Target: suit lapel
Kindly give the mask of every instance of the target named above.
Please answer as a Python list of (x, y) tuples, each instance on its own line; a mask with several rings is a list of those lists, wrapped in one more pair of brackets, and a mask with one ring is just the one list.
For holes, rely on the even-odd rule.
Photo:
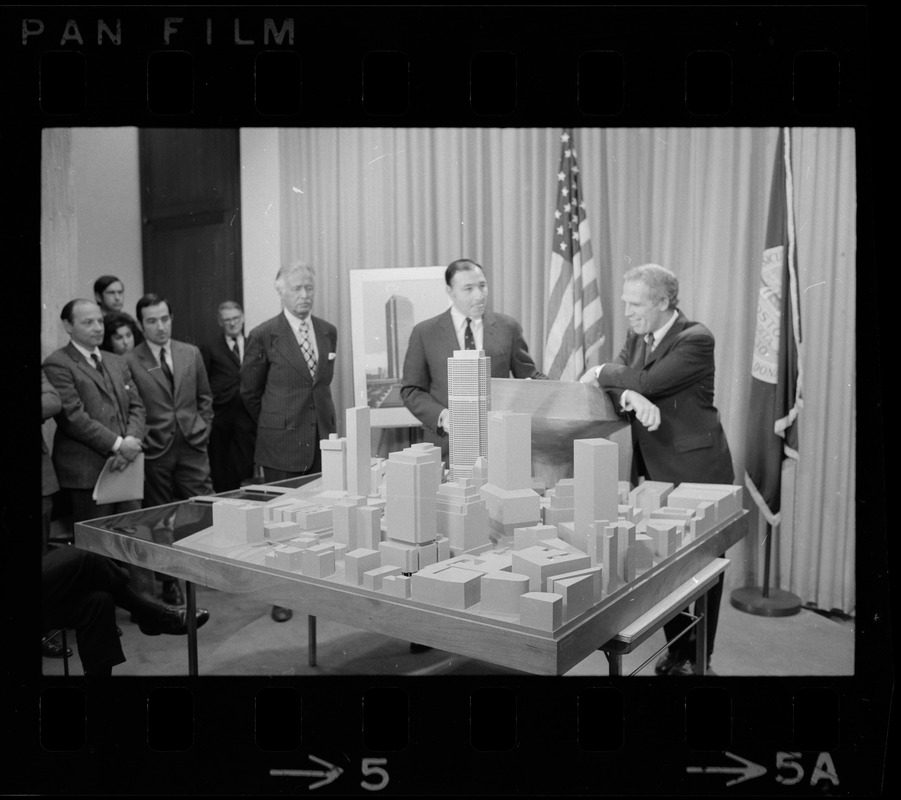
[(460, 348), (460, 347), (450, 310), (447, 310), (439, 322), (439, 334), (442, 340), (439, 348), (443, 351), (450, 350), (451, 354)]
[(85, 358), (81, 352), (70, 342), (67, 347), (67, 351), (69, 355), (77, 365), (80, 370), (90, 378), (105, 395), (109, 396), (109, 393), (101, 375), (97, 369), (89, 362)]
[(483, 316), (483, 348), (487, 356), (498, 352), (497, 339), (497, 321), (493, 314), (486, 311)]
[(647, 361), (647, 365), (654, 363), (657, 359), (661, 357), (671, 348), (677, 337), (686, 327), (687, 320), (683, 313), (680, 311), (675, 321), (658, 345), (654, 349)]
[(310, 319), (316, 340), (318, 355), (317, 354), (316, 374), (314, 378), (314, 383), (318, 381), (323, 372), (323, 368), (327, 362), (331, 346), (325, 332), (325, 327), (322, 321), (310, 314)]
[(312, 382), (312, 378), (299, 344), (292, 328), (285, 316), (281, 312), (276, 329), (277, 337), (273, 345), (300, 374), (307, 380)]
[(172, 391), (164, 374), (159, 364), (155, 358), (146, 341), (134, 349), (135, 353), (147, 372), (151, 375), (161, 388), (168, 396), (172, 397)]

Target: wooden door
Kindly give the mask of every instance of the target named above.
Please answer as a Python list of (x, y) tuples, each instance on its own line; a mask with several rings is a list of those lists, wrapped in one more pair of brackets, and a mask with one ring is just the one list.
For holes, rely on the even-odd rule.
[(173, 338), (200, 345), (218, 335), (217, 306), (227, 298), (242, 303), (239, 132), (235, 129), (144, 129), (139, 135), (142, 214), (144, 291), (157, 293), (168, 299), (173, 315)]

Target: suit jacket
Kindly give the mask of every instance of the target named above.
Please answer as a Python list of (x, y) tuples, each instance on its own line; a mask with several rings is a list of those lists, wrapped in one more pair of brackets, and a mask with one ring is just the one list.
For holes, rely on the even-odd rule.
[(211, 392), (207, 375), (199, 349), (195, 346), (172, 339), (169, 343), (173, 365), (174, 387), (173, 391), (146, 341), (134, 348), (126, 357), (146, 408), (147, 422), (144, 444), (145, 458), (151, 460), (158, 458), (169, 450), (175, 440), (176, 430), (179, 429), (189, 445), (198, 450), (204, 450), (208, 439), (213, 416)]
[(310, 317), (317, 344), (318, 358), (315, 377), (311, 375), (293, 330), (282, 312), (253, 329), (245, 341), (245, 355), (241, 370), (241, 394), (252, 417), (258, 424), (254, 461), (261, 466), (292, 472), (307, 472), (312, 465), (319, 448), (319, 440), (336, 431), (336, 414), (330, 389), (334, 371), (337, 337), (336, 327), (314, 315)]
[[(417, 324), (412, 331), (404, 362), (401, 395), (406, 407), (419, 419), (430, 434), (429, 441), (437, 442), (437, 425), (440, 414), (448, 405), (447, 359), (453, 357), (454, 351), (460, 349), (450, 309), (442, 313)], [(507, 315), (486, 311), (483, 317), (483, 350), (491, 359), (491, 377), (503, 378), (546, 378), (538, 370), (528, 351), (519, 323)]]
[[(41, 395), (42, 407), (42, 423), (60, 412), (62, 408), (61, 398), (57, 390), (50, 382), (42, 369), (42, 391)], [(42, 449), (42, 496), (46, 497), (58, 491), (59, 486), (52, 462), (50, 451), (42, 433), (41, 439)]]
[[(633, 446), (641, 454), (649, 479), (677, 483), (683, 482), (732, 483), (734, 476), (731, 455), (714, 401), (714, 336), (703, 324), (687, 320), (681, 310), (673, 325), (656, 347), (647, 362), (643, 365), (643, 338), (630, 331), (625, 344), (616, 360), (603, 366), (598, 379), (599, 385), (610, 393), (617, 410), (623, 390), (630, 389), (638, 392), (659, 407), (662, 422), (656, 431), (650, 432), (630, 414)], [(633, 482), (636, 478), (637, 452), (633, 459)]]
[[(212, 342), (200, 348), (208, 377), (213, 399), (214, 421), (226, 421), (246, 406), (240, 392), (240, 376), (241, 366), (232, 353), (224, 335), (219, 335)], [(245, 336), (245, 350), (249, 338)]]
[(43, 364), (46, 375), (60, 395), (62, 409), (55, 417), (57, 423), (52, 460), (60, 486), (73, 489), (92, 489), (118, 437), (130, 435), (142, 440), (145, 427), (145, 410), (127, 362), (113, 353), (103, 353), (102, 362), (111, 380), (113, 395), (107, 388), (102, 376), (71, 343), (50, 354)]

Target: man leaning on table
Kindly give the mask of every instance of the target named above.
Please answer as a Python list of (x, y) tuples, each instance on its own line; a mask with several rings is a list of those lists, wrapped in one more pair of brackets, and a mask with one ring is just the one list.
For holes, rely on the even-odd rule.
[[(585, 383), (596, 383), (607, 391), (620, 413), (628, 415), (632, 432), (633, 455), (631, 480), (634, 486), (643, 479), (667, 482), (733, 483), (734, 475), (730, 450), (714, 402), (714, 336), (702, 323), (688, 320), (678, 307), (679, 282), (675, 274), (661, 265), (647, 264), (630, 269), (624, 274), (622, 298), (630, 327), (624, 347), (614, 361), (590, 368), (580, 379)], [(681, 614), (664, 626), (667, 641), (673, 643), (655, 665), (656, 674), (687, 675), (695, 674), (695, 632), (672, 641), (689, 623)], [(707, 595), (708, 621), (708, 665), (712, 653), (723, 586), (723, 574)]]

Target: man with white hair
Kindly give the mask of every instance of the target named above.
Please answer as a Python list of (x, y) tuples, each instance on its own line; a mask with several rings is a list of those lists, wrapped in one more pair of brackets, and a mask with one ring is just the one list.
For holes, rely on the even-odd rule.
[[(675, 274), (661, 265), (647, 264), (630, 269), (624, 274), (622, 300), (630, 328), (623, 349), (614, 361), (590, 368), (580, 380), (597, 384), (608, 392), (616, 408), (630, 417), (633, 447), (632, 482), (634, 486), (642, 479), (674, 483), (690, 482), (731, 484), (735, 480), (731, 455), (714, 401), (714, 335), (701, 323), (688, 320), (678, 307), (679, 282)], [(693, 635), (674, 639), (687, 625), (686, 617), (678, 616), (663, 627), (671, 646), (655, 666), (656, 674), (689, 675), (696, 673)], [(723, 575), (708, 594), (708, 663), (712, 654), (723, 584)]]
[[(336, 431), (336, 413), (330, 389), (336, 355), (337, 333), (335, 326), (311, 314), (315, 291), (315, 270), (305, 262), (292, 262), (281, 267), (276, 276), (275, 286), (281, 300), (282, 312), (250, 331), (241, 370), (241, 394), (251, 415), (258, 425), (254, 461), (262, 467), (266, 482), (277, 481), (321, 471), (320, 441)], [(273, 619), (283, 622), (291, 617), (291, 611), (275, 606), (272, 613)]]

